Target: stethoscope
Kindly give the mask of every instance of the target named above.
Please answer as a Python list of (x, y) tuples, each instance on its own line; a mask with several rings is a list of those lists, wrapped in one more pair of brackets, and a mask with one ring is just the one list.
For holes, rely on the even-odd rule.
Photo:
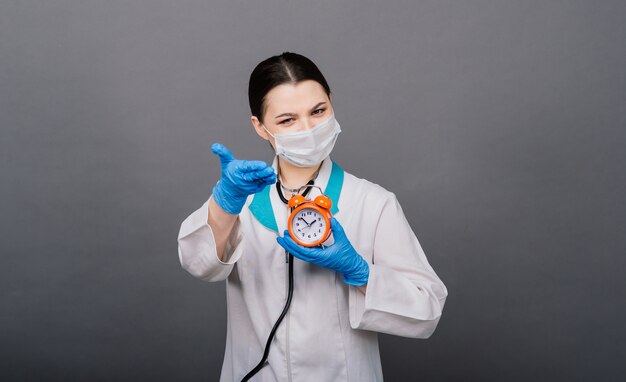
[[(242, 379), (242, 382), (248, 381), (253, 376), (265, 366), (267, 365), (267, 360), (271, 343), (277, 329), (287, 312), (291, 303), (293, 292), (293, 255), (286, 250), (285, 249), (288, 265), (288, 292), (286, 302), (284, 308), (273, 327), (269, 335), (261, 361)], [(283, 193), (283, 189), (292, 193), (292, 197), (295, 193), (299, 193), (304, 188), (306, 188), (301, 195), (306, 197), (312, 188), (318, 187), (313, 185), (321, 167), (321, 163), (320, 166), (311, 180), (304, 185), (296, 189), (290, 189), (283, 186), (281, 182), (280, 173), (280, 166), (279, 168), (276, 185), (277, 192), (282, 202), (288, 205), (288, 200)], [(292, 211), (296, 207), (292, 207)]]

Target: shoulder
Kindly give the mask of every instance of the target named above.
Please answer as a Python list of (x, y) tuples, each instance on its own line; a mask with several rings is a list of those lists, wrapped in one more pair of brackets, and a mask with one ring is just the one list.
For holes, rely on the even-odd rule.
[(385, 204), (396, 199), (396, 195), (381, 185), (366, 179), (357, 176), (345, 170), (344, 171), (344, 183), (342, 192), (342, 196), (345, 192), (346, 198), (352, 199), (360, 204), (365, 203), (371, 206), (376, 206), (381, 207)]

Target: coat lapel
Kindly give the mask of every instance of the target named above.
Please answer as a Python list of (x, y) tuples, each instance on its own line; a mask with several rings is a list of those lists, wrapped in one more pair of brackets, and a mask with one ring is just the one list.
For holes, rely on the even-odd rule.
[(344, 173), (343, 169), (335, 162), (333, 162), (330, 177), (326, 188), (324, 192), (332, 201), (331, 212), (334, 216), (339, 210), (338, 207), (338, 203), (342, 188), (343, 185)]
[(249, 208), (254, 216), (261, 224), (269, 229), (278, 233), (278, 229), (273, 210), (270, 198), (270, 187), (274, 187), (274, 183), (266, 186), (263, 190), (255, 194)]

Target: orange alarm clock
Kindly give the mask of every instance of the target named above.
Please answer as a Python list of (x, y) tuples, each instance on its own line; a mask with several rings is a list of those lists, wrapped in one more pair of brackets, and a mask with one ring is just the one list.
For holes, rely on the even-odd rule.
[(332, 204), (330, 198), (324, 195), (319, 195), (312, 201), (307, 199), (301, 195), (293, 195), (287, 205), (293, 209), (288, 218), (287, 224), (290, 235), (296, 243), (306, 247), (312, 247), (320, 245), (329, 237), (331, 232), (330, 219), (332, 215), (330, 211)]

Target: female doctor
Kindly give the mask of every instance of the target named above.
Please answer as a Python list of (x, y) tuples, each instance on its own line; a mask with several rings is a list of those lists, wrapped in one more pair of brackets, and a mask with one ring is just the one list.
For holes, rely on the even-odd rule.
[[(227, 331), (221, 381), (253, 380), (258, 381), (383, 381), (377, 332), (412, 338), (429, 338), (438, 324), (447, 295), (447, 289), (430, 265), (394, 194), (381, 186), (349, 173), (331, 159), (330, 154), (341, 130), (336, 118), (329, 86), (316, 65), (303, 55), (285, 52), (260, 62), (251, 73), (248, 90), (252, 124), (258, 136), (269, 142), (276, 155), (271, 166), (262, 161), (237, 159), (225, 145), (213, 144), (212, 150), (220, 159), (221, 175), (208, 200), (182, 222), (178, 237), (178, 252), (181, 266), (192, 275), (208, 282), (226, 280), (227, 302)], [(331, 236), (330, 244), (307, 248), (295, 242), (286, 228), (291, 208), (285, 203), (295, 194), (303, 194), (308, 200), (325, 193), (332, 201)]]

